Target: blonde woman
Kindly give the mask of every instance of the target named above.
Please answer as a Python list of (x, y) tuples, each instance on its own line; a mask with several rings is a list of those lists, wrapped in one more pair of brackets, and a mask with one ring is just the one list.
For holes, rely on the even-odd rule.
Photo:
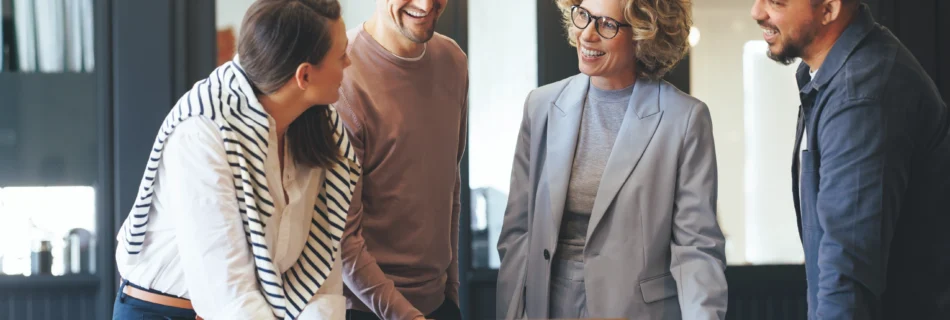
[(497, 317), (504, 318), (724, 319), (727, 307), (724, 238), (716, 220), (717, 173), (711, 120), (707, 105), (659, 79), (683, 57), (688, 49), (691, 3), (687, 0), (558, 0), (559, 7), (563, 10), (570, 43), (576, 47), (581, 74), (534, 90), (528, 96), (514, 160), (509, 201), (498, 246), (502, 260), (498, 282)]

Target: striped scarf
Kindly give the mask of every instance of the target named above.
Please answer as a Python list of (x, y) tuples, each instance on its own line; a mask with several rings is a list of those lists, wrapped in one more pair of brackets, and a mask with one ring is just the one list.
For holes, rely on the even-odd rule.
[(265, 241), (264, 228), (275, 209), (263, 170), (268, 148), (269, 126), (267, 115), (257, 100), (246, 75), (236, 59), (219, 67), (206, 79), (200, 81), (178, 101), (165, 120), (157, 136), (132, 210), (124, 225), (124, 247), (133, 263), (137, 261), (143, 246), (153, 194), (152, 189), (165, 141), (179, 123), (193, 116), (200, 116), (212, 120), (219, 127), (233, 176), (236, 196), (248, 243), (254, 257), (261, 292), (272, 307), (273, 314), (279, 319), (295, 319), (325, 281), (334, 263), (334, 252), (338, 251), (353, 190), (361, 174), (361, 169), (336, 110), (330, 106), (330, 119), (334, 128), (333, 137), (344, 159), (338, 160), (327, 170), (324, 186), (316, 201), (308, 239), (304, 250), (297, 262), (283, 274), (278, 274)]

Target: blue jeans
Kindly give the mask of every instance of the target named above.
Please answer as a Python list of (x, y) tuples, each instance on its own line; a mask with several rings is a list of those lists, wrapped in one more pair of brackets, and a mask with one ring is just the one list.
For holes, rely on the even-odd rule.
[[(118, 291), (114, 305), (113, 316), (113, 320), (193, 320), (197, 317), (195, 311), (190, 309), (184, 309), (161, 305), (145, 301), (128, 296), (123, 291), (125, 285), (133, 285), (127, 281), (122, 281)], [(166, 295), (152, 290), (147, 290), (154, 293)], [(144, 290), (148, 289), (138, 288)]]

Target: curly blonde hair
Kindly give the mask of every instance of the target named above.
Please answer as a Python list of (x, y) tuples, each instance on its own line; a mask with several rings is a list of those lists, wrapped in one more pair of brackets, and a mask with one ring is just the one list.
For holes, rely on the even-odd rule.
[[(630, 24), (633, 35), (631, 39), (636, 42), (637, 74), (655, 80), (661, 78), (675, 66), (686, 54), (690, 47), (688, 40), (689, 31), (692, 25), (691, 10), (691, 0), (620, 0), (623, 8), (624, 22)], [(571, 46), (577, 46), (576, 39), (570, 36), (570, 28), (574, 26), (572, 21), (571, 12), (571, 6), (582, 4), (583, 0), (555, 0), (563, 15), (563, 22)]]

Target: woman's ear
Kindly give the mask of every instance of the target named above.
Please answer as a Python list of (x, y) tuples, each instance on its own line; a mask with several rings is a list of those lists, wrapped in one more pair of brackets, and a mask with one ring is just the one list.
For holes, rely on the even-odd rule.
[(305, 62), (300, 64), (297, 68), (293, 79), (297, 87), (301, 90), (306, 90), (310, 83), (310, 74), (314, 67), (310, 64)]

